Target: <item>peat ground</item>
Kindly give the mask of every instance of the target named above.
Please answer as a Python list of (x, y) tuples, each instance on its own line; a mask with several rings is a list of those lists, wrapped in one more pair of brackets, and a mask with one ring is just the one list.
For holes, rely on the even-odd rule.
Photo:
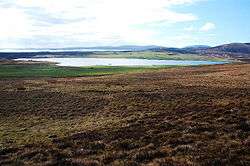
[(250, 165), (250, 64), (228, 64), (211, 66), (170, 68), (148, 73), (111, 75), (109, 76), (66, 78), (0, 79), (0, 165), (136, 165)]

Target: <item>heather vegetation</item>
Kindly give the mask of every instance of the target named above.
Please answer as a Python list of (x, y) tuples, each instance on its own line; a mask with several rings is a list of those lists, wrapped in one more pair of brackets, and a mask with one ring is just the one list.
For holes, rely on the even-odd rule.
[(250, 64), (229, 64), (198, 67), (189, 67), (162, 69), (152, 72), (136, 73), (89, 77), (61, 78), (34, 78), (0, 79), (0, 165), (124, 165), (246, 165), (250, 165), (249, 150), (250, 140), (249, 136), (250, 128), (249, 115), (250, 101), (250, 79)]

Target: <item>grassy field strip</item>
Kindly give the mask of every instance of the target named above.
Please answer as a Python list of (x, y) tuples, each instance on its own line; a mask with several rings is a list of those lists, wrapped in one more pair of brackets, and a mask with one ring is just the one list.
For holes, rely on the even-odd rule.
[(27, 65), (13, 64), (8, 65), (4, 64), (6, 65), (0, 65), (0, 78), (11, 78), (44, 77), (69, 77), (90, 76), (106, 75), (115, 74), (130, 73), (141, 72), (154, 71), (165, 68), (174, 67), (172, 66), (160, 66), (138, 67), (114, 67), (106, 66), (84, 67), (60, 67), (55, 65), (37, 64), (25, 64)]

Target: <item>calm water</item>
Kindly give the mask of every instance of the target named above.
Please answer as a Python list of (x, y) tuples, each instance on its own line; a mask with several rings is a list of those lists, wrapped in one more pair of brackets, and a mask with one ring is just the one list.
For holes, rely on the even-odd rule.
[(24, 58), (22, 59), (15, 59), (17, 60), (32, 61), (30, 60), (35, 61), (52, 62), (57, 63), (58, 66), (82, 67), (87, 66), (146, 66), (167, 65), (180, 65), (180, 66), (184, 65), (188, 66), (199, 65), (204, 65), (223, 64), (228, 62), (203, 61), (198, 61), (178, 60), (158, 60), (138, 59), (125, 59), (119, 58), (121, 59), (101, 58), (34, 58), (32, 59)]

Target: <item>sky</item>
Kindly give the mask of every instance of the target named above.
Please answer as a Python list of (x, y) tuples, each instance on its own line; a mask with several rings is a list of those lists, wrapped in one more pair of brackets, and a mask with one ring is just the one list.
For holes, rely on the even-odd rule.
[(0, 49), (7, 48), (52, 48), (75, 47), (109, 46), (130, 45), (156, 45), (170, 47), (181, 47), (193, 45), (208, 45), (213, 46), (226, 43), (239, 42), (250, 42), (250, 0), (148, 0), (0, 0)]

